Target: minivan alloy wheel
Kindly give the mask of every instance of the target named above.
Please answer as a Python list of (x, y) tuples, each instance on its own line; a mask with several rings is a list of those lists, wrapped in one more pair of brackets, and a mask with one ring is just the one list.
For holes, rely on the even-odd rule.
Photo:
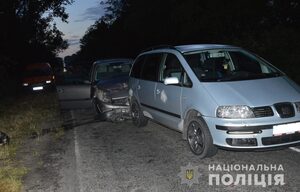
[(217, 152), (217, 147), (213, 144), (213, 140), (209, 130), (205, 122), (200, 118), (202, 117), (192, 117), (189, 121), (187, 125), (187, 138), (189, 146), (192, 152), (197, 155), (201, 158), (210, 157), (216, 154)]
[(194, 121), (190, 123), (188, 130), (188, 141), (191, 148), (194, 153), (198, 154), (202, 153), (202, 152), (204, 148), (204, 139), (205, 139), (200, 126), (197, 122)]

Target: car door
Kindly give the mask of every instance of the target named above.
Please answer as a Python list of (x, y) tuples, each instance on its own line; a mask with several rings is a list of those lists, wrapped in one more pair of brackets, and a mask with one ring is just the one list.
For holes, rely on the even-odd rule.
[(57, 83), (57, 91), (59, 99), (60, 104), (60, 108), (63, 110), (79, 109), (83, 109), (92, 108), (92, 103), (90, 97), (90, 85), (89, 81), (85, 80), (85, 78), (77, 75), (71, 74), (69, 75), (64, 75)]
[(150, 114), (154, 113), (152, 109), (155, 104), (154, 95), (154, 93), (156, 85), (158, 78), (158, 69), (160, 65), (162, 57), (162, 53), (153, 53), (155, 54), (150, 54), (146, 56), (145, 61), (142, 66), (141, 72), (141, 76), (139, 81), (137, 89), (138, 89), (138, 95), (140, 104), (143, 110), (149, 112)]
[(179, 60), (176, 55), (170, 53), (166, 53), (164, 57), (163, 61), (159, 69), (159, 81), (155, 89), (155, 106), (160, 112), (159, 121), (164, 124), (172, 128), (179, 129), (179, 125), (181, 118), (182, 111), (181, 107), (182, 99), (181, 101), (182, 93), (182, 84), (174, 85), (165, 85), (164, 80), (168, 77), (177, 77), (180, 83), (182, 82), (183, 76), (183, 69)]

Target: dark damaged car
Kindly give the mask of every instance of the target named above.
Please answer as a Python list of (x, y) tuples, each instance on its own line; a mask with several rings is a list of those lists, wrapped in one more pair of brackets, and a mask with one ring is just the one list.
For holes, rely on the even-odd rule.
[(115, 122), (122, 121), (130, 118), (130, 112), (128, 98), (128, 82), (129, 74), (132, 64), (133, 60), (129, 59), (109, 59), (107, 60), (99, 60), (93, 63), (91, 74), (91, 93), (90, 95), (95, 107), (96, 112), (103, 115), (103, 117), (107, 120)]

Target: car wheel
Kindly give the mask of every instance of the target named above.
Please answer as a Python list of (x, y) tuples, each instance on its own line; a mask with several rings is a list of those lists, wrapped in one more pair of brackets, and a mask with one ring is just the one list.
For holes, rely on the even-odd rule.
[(96, 102), (92, 102), (95, 104), (93, 104), (95, 113), (95, 120), (101, 121), (105, 121), (106, 120), (105, 116), (100, 110)]
[(202, 158), (214, 156), (217, 152), (217, 147), (213, 144), (213, 140), (209, 130), (205, 122), (201, 120), (201, 119), (197, 117), (192, 117), (194, 118), (191, 118), (188, 124), (187, 133), (187, 140), (190, 148), (192, 152)]
[(101, 114), (101, 112), (98, 107), (97, 104), (94, 104), (94, 107), (97, 114)]
[(94, 106), (93, 104), (94, 108), (94, 109), (97, 114), (101, 114), (101, 112), (98, 106), (96, 101), (95, 100), (94, 98), (93, 101)]
[(133, 124), (138, 127), (142, 127), (147, 125), (148, 121), (148, 120), (143, 114), (143, 113), (140, 108), (138, 102), (134, 100), (131, 105), (131, 112)]

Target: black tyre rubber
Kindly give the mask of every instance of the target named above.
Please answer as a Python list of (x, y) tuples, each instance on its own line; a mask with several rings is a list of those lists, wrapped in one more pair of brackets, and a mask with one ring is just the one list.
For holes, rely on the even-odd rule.
[(187, 141), (192, 152), (197, 155), (201, 158), (204, 158), (214, 156), (217, 152), (217, 147), (213, 144), (213, 140), (209, 130), (205, 122), (198, 117), (192, 117), (189, 121), (187, 125)]
[(95, 114), (95, 120), (99, 121), (103, 121), (107, 120), (105, 117), (105, 116), (99, 109), (96, 102), (94, 100), (93, 103)]
[(132, 120), (133, 124), (137, 127), (141, 127), (146, 126), (148, 122), (148, 118), (143, 115), (143, 112), (142, 112), (138, 103), (136, 100), (133, 100), (131, 104), (131, 110)]
[(97, 102), (93, 102), (94, 104), (94, 109), (97, 114), (101, 114), (101, 112), (98, 107), (96, 103)]

